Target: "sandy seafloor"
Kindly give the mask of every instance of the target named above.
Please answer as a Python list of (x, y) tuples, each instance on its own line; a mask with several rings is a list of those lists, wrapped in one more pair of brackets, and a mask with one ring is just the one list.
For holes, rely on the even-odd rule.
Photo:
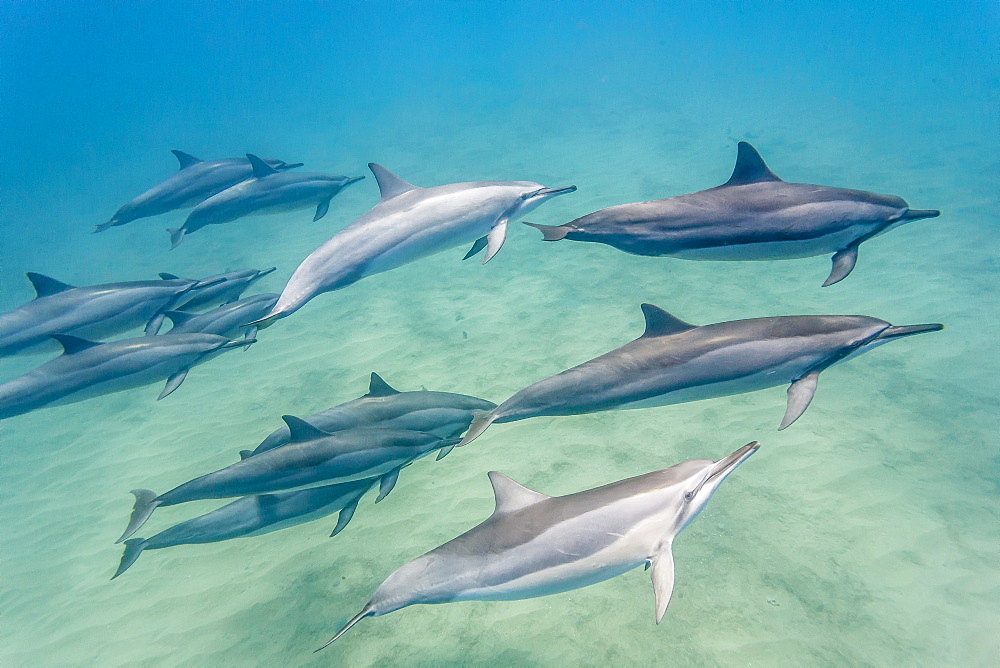
[[(399, 6), (372, 24), (360, 6), (340, 25), (325, 8), (300, 5), (301, 42), (284, 42), (264, 5), (252, 5), (225, 33), (221, 9), (195, 28), (191, 68), (166, 46), (198, 16), (140, 16), (73, 43), (70, 10), (37, 16), (7, 7), (20, 41), (8, 42), (20, 107), (7, 122), (0, 227), (0, 308), (7, 310), (32, 297), (22, 272), (37, 271), (80, 284), (154, 277), (159, 270), (194, 276), (247, 267), (279, 267), (255, 291), (279, 291), (302, 257), (377, 201), (372, 177), (340, 194), (318, 224), (305, 211), (202, 229), (171, 252), (163, 229), (184, 221), (181, 212), (90, 235), (121, 203), (171, 172), (170, 147), (211, 158), (254, 150), (323, 171), (358, 174), (374, 159), (420, 186), (491, 177), (580, 187), (542, 206), (529, 220), (555, 225), (605, 206), (690, 192), (727, 180), (739, 138), (755, 143), (776, 173), (786, 179), (901, 194), (914, 208), (941, 208), (943, 217), (915, 223), (863, 244), (857, 270), (841, 284), (821, 290), (829, 258), (739, 264), (636, 257), (590, 243), (542, 243), (536, 231), (515, 225), (501, 253), (485, 267), (456, 249), (321, 297), (261, 335), (259, 344), (195, 368), (179, 391), (158, 403), (154, 386), (2, 421), (0, 434), (0, 665), (879, 665), (995, 665), (1000, 654), (1000, 510), (998, 506), (998, 309), (996, 8), (985, 4), (956, 17), (943, 4), (874, 11), (839, 2), (802, 17), (785, 6), (772, 17), (732, 8), (707, 17), (688, 5), (680, 18), (638, 10), (611, 20), (594, 4), (560, 24), (537, 7), (519, 5), (528, 15), (485, 13), (472, 28), (435, 22), (452, 10)], [(784, 388), (671, 407), (500, 424), (441, 462), (425, 460), (404, 471), (397, 489), (376, 508), (367, 496), (347, 530), (330, 540), (336, 516), (264, 537), (146, 552), (124, 576), (110, 583), (135, 486), (162, 491), (228, 463), (280, 424), (280, 414), (306, 415), (364, 394), (371, 370), (399, 388), (462, 392), (500, 401), (524, 385), (615, 348), (640, 334), (643, 300), (697, 323), (781, 314), (860, 313), (902, 324), (944, 322), (944, 332), (898, 341), (823, 373), (813, 405), (792, 428), (779, 434)], [(482, 521), (493, 508), (486, 472), (494, 468), (547, 495), (574, 492), (697, 457), (717, 458), (756, 438), (764, 444), (675, 542), (676, 589), (663, 624), (655, 626), (650, 578), (640, 570), (583, 590), (528, 601), (420, 606), (366, 621), (321, 654), (310, 653), (358, 611), (391, 570)], [(160, 509), (138, 535), (146, 535), (220, 504), (205, 502)], [(253, 39), (225, 42), (250, 25), (252, 38), (270, 45), (262, 73), (240, 74)], [(0, 359), (0, 379), (10, 379), (46, 357)], [(60, 47), (48, 55), (28, 42), (42, 30)], [(417, 29), (395, 33), (394, 22), (416, 17)], [(879, 39), (906, 33), (906, 49)], [(470, 33), (494, 22), (487, 41)], [(410, 47), (434, 44), (411, 62)], [(111, 54), (127, 43), (128, 65)]]

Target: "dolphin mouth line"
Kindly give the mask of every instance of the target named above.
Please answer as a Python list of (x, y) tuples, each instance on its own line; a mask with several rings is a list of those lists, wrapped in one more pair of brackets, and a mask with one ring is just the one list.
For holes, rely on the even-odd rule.
[(760, 448), (760, 442), (753, 441), (720, 460), (714, 465), (712, 471), (705, 480), (706, 483), (720, 476), (724, 478), (747, 459)]
[(575, 192), (578, 188), (574, 185), (558, 188), (542, 188), (530, 194), (529, 198), (544, 196), (555, 196)]
[(940, 323), (929, 323), (923, 324), (904, 326), (890, 326), (883, 330), (872, 339), (874, 341), (885, 341), (930, 332), (944, 330), (944, 325)]

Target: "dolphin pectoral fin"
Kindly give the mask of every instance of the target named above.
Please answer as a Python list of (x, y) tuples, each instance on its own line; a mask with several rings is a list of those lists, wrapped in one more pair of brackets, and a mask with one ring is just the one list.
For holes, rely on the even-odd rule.
[(340, 533), (348, 524), (351, 520), (358, 506), (360, 499), (360, 497), (343, 508), (339, 514), (337, 524), (329, 537), (333, 537)]
[(469, 259), (477, 254), (481, 251), (487, 246), (488, 238), (487, 236), (483, 236), (476, 240), (470, 249), (463, 258), (463, 261)]
[(124, 542), (125, 546), (124, 552), (117, 570), (111, 578), (112, 581), (123, 573), (135, 562), (142, 552), (146, 543), (146, 539), (140, 538), (135, 539), (129, 539)]
[(126, 530), (116, 543), (120, 543), (130, 538), (145, 522), (160, 503), (156, 494), (150, 490), (144, 489), (137, 489), (130, 491), (135, 497), (133, 509)]
[(400, 469), (398, 468), (381, 477), (379, 493), (374, 502), (378, 503), (386, 497), (392, 490), (398, 480)]
[(184, 237), (186, 233), (184, 226), (180, 228), (168, 228), (167, 230), (170, 235), (171, 241), (171, 250), (175, 248), (180, 244)]
[(446, 457), (456, 446), (454, 443), (453, 445), (449, 445), (444, 447), (440, 449), (438, 454), (436, 457), (435, 461), (439, 461)]
[(255, 337), (258, 331), (258, 326), (250, 326), (244, 335), (244, 342), (243, 350), (245, 351), (249, 349), (252, 344), (251, 341), (256, 342)]
[(473, 411), (474, 417), (467, 432), (463, 438), (457, 445), (461, 447), (466, 445), (472, 441), (484, 432), (496, 418), (492, 411)]
[(321, 647), (314, 651), (314, 653), (318, 652), (325, 648), (338, 639), (360, 621), (366, 617), (375, 615), (375, 610), (370, 602), (362, 611), (353, 618), (335, 635), (326, 643)]
[(671, 542), (664, 542), (656, 555), (649, 560), (651, 564), (651, 577), (654, 589), (655, 597), (656, 623), (660, 623), (671, 599), (674, 582), (674, 565)]
[(508, 220), (507, 218), (501, 218), (491, 229), (487, 236), (487, 250), (482, 263), (486, 264), (500, 249), (505, 242)]
[(329, 212), (330, 203), (332, 198), (328, 198), (319, 203), (316, 210), (313, 220), (314, 223), (319, 220), (325, 216)]
[(151, 318), (145, 327), (144, 332), (145, 336), (152, 336), (157, 335), (165, 318), (165, 313), (160, 313)]
[(842, 280), (848, 276), (854, 268), (858, 258), (858, 246), (851, 246), (834, 254), (832, 258), (832, 269), (828, 277), (821, 287), (827, 287), (836, 283)]
[(241, 461), (253, 456), (253, 451), (251, 450), (241, 450), (239, 453)]
[(161, 400), (175, 391), (182, 383), (186, 377), (189, 369), (184, 369), (172, 375), (168, 378), (164, 388), (156, 400)]
[(789, 387), (787, 393), (787, 406), (785, 414), (778, 429), (783, 430), (789, 426), (801, 416), (807, 408), (812, 400), (817, 386), (819, 371), (813, 371), (793, 382)]
[(542, 232), (544, 241), (557, 241), (565, 238), (571, 230), (567, 227), (563, 226), (553, 226), (538, 224), (522, 221), (524, 224), (535, 228)]

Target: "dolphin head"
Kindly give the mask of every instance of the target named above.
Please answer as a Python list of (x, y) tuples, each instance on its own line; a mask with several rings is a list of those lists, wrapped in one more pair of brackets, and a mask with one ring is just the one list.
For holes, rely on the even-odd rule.
[(938, 217), (942, 213), (938, 210), (927, 210), (911, 209), (908, 204), (903, 198), (892, 195), (880, 195), (872, 194), (876, 204), (882, 205), (892, 211), (885, 219), (885, 225), (880, 232), (884, 232), (895, 228), (907, 223), (923, 219)]
[(674, 486), (680, 494), (680, 506), (676, 520), (674, 534), (678, 533), (696, 518), (728, 475), (760, 448), (759, 442), (754, 441), (738, 449), (729, 455), (717, 461), (707, 460), (690, 460), (677, 465), (670, 470), (682, 476), (680, 481), (674, 482)]
[(841, 316), (845, 323), (845, 329), (841, 332), (846, 335), (846, 340), (841, 347), (823, 368), (848, 360), (887, 342), (917, 334), (943, 330), (944, 324), (934, 323), (905, 326), (895, 326), (888, 322), (875, 318), (863, 316)]
[(530, 213), (543, 203), (559, 195), (571, 193), (576, 191), (576, 186), (570, 186), (559, 188), (548, 188), (536, 183), (524, 182), (525, 189), (521, 193), (518, 200), (509, 212), (508, 219), (514, 220)]

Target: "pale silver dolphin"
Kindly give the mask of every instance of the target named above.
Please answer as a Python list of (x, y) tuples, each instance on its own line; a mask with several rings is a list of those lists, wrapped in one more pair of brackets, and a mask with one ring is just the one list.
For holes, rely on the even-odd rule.
[(0, 386), (0, 420), (43, 408), (73, 403), (94, 397), (152, 384), (166, 379), (166, 384), (158, 399), (163, 399), (179, 387), (192, 367), (211, 359), (225, 350), (255, 342), (249, 339), (235, 342), (223, 337), (207, 334), (182, 334), (124, 339), (106, 343), (99, 343), (68, 335), (51, 335), (65, 348), (62, 355)]
[(351, 520), (362, 497), (378, 482), (378, 477), (293, 491), (244, 497), (213, 511), (173, 526), (147, 539), (135, 538), (124, 541), (125, 549), (118, 569), (111, 579), (115, 579), (129, 568), (144, 550), (159, 549), (180, 545), (212, 543), (236, 538), (257, 536), (313, 521), (340, 511), (338, 521), (330, 537), (341, 532)]
[[(433, 433), (442, 438), (450, 439), (458, 436), (468, 429), (475, 412), (493, 410), (497, 405), (492, 402), (466, 395), (423, 390), (419, 391), (400, 392), (389, 385), (377, 374), (373, 372), (370, 381), (369, 392), (362, 397), (306, 417), (308, 423), (323, 431), (333, 432), (363, 426), (375, 426)], [(273, 432), (254, 450), (241, 452), (242, 457), (252, 456), (285, 444), (290, 440), (289, 428), (285, 426)], [(439, 451), (438, 460), (447, 455), (451, 446)]]
[[(232, 271), (214, 275), (201, 280), (205, 283), (214, 282), (211, 286), (193, 292), (178, 305), (177, 309), (194, 310), (228, 304), (239, 299), (244, 291), (259, 280), (275, 271), (275, 266), (264, 270), (249, 269)], [(159, 273), (160, 277), (164, 279), (176, 279), (175, 274)]]
[(163, 315), (173, 323), (170, 334), (189, 333), (206, 333), (232, 338), (242, 335), (247, 339), (253, 339), (258, 331), (256, 327), (246, 328), (242, 326), (247, 320), (264, 316), (276, 302), (279, 295), (267, 293), (241, 299), (203, 313), (193, 313), (182, 311), (165, 311)]
[(282, 173), (267, 164), (255, 155), (246, 154), (253, 168), (253, 178), (239, 183), (216, 194), (197, 205), (180, 228), (168, 230), (171, 237), (172, 248), (176, 248), (186, 235), (208, 225), (228, 223), (247, 216), (281, 213), (316, 207), (314, 222), (326, 215), (332, 198), (349, 185), (365, 178), (311, 173)]
[(291, 441), (285, 445), (242, 460), (222, 469), (196, 478), (158, 496), (153, 491), (142, 489), (131, 490), (136, 498), (129, 524), (117, 543), (127, 539), (143, 524), (157, 507), (174, 505), (195, 500), (241, 496), (313, 486), (318, 483), (346, 482), (372, 477), (381, 477), (378, 501), (390, 492), (398, 477), (399, 469), (436, 450), (455, 444), (458, 439), (444, 440), (433, 434), (404, 430), (377, 428), (357, 428), (334, 433), (324, 432), (295, 416), (283, 416), (291, 432)]
[(269, 322), (289, 315), (319, 294), (344, 288), (365, 277), (387, 271), (456, 246), (473, 243), (466, 259), (486, 247), (484, 263), (495, 255), (504, 242), (508, 223), (528, 214), (544, 202), (558, 195), (575, 191), (576, 187), (548, 188), (533, 182), (480, 181), (421, 188), (406, 182), (379, 165), (370, 162), (369, 166), (379, 184), (381, 198), (377, 205), (319, 247), (300, 264), (286, 285), (276, 306), (265, 320)]
[(539, 416), (572, 415), (616, 409), (644, 408), (737, 394), (789, 384), (787, 408), (779, 429), (785, 429), (803, 413), (813, 398), (819, 373), (830, 366), (856, 356), (886, 342), (914, 334), (942, 330), (943, 324), (899, 326), (868, 316), (789, 316), (749, 319), (699, 326), (691, 325), (650, 304), (641, 305), (647, 326), (641, 337), (613, 351), (520, 390), (490, 413), (477, 416), (460, 446), (470, 442), (494, 422), (503, 423)]
[(164, 310), (174, 308), (202, 290), (213, 289), (225, 279), (214, 277), (198, 280), (172, 277), (157, 281), (134, 281), (77, 287), (41, 274), (29, 272), (27, 277), (35, 289), (36, 298), (0, 316), (0, 357), (23, 352), (42, 352), (59, 349), (50, 334), (67, 334), (92, 339), (101, 339), (126, 332), (146, 324), (146, 333), (157, 333)]
[[(252, 168), (247, 158), (232, 158), (210, 161), (204, 161), (181, 151), (173, 150), (180, 164), (179, 171), (161, 183), (122, 206), (108, 222), (97, 226), (94, 232), (101, 232), (111, 227), (123, 225), (142, 218), (159, 215), (173, 210), (191, 207), (220, 192), (252, 177)], [(302, 166), (302, 162), (290, 164), (283, 161), (270, 159), (264, 161), (276, 170), (290, 169)]]
[(376, 590), (368, 604), (320, 649), (331, 644), (363, 618), (384, 615), (411, 605), (444, 603), (470, 600), (489, 601), (519, 600), (569, 591), (610, 579), (645, 564), (651, 571), (655, 600), (655, 620), (660, 624), (674, 588), (673, 540), (702, 510), (724, 479), (760, 447), (755, 441), (716, 462), (700, 459), (562, 497), (550, 497), (526, 488), (497, 472), (489, 472), (497, 505), (492, 515), (473, 529), (395, 570)]
[(772, 173), (750, 143), (739, 142), (736, 166), (728, 183), (708, 190), (660, 200), (619, 205), (597, 211), (557, 227), (527, 223), (541, 230), (546, 241), (569, 240), (603, 243), (633, 254), (699, 260), (771, 260), (832, 254), (833, 267), (823, 286), (829, 286), (845, 278), (854, 269), (860, 243), (911, 221), (939, 216), (938, 210), (914, 210), (901, 197), (833, 187), (784, 182)]

